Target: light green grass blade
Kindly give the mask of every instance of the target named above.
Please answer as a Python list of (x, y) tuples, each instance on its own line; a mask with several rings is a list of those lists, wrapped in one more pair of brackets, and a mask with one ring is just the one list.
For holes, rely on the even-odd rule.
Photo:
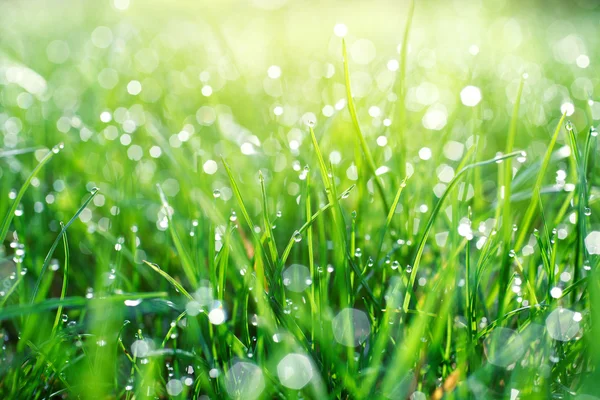
[(79, 216), (97, 194), (98, 194), (99, 190), (98, 188), (94, 188), (89, 196), (78, 210), (70, 220), (64, 225), (59, 234), (56, 238), (51, 247), (45, 258), (32, 294), (30, 302), (33, 303), (36, 301), (36, 297), (41, 284), (48, 266), (51, 260), (52, 256), (62, 237), (66, 232), (66, 231), (71, 225)]
[(190, 301), (194, 299), (181, 284), (162, 269), (156, 264), (143, 260), (143, 262), (164, 278), (168, 282), (179, 292), (185, 296)]
[[(68, 286), (69, 268), (70, 255), (69, 250), (68, 240), (66, 230), (63, 236), (63, 246), (65, 259), (64, 260), (63, 276), (63, 280), (60, 298), (61, 300), (65, 298)], [(60, 321), (63, 308), (62, 305), (58, 307), (54, 323), (52, 330), (52, 334), (54, 335), (58, 327)], [(61, 228), (64, 228), (63, 224), (61, 222)]]
[(32, 180), (44, 166), (46, 164), (53, 158), (53, 156), (59, 153), (63, 146), (61, 143), (49, 151), (36, 166), (23, 184), (13, 202), (0, 227), (0, 242), (4, 241), (8, 232), (12, 219), (14, 218), (15, 212)]
[(413, 263), (413, 268), (410, 275), (406, 295), (403, 304), (403, 310), (405, 313), (408, 311), (414, 285), (415, 280), (419, 269), (421, 257), (430, 232), (434, 222), (447, 196), (459, 181), (463, 174), (464, 174), (471, 169), (499, 162), (519, 156), (522, 152), (518, 151), (469, 165), (468, 165), (461, 169), (454, 177), (436, 204), (432, 211), (425, 228), (420, 238)]
[(344, 65), (344, 72), (346, 92), (349, 113), (350, 113), (356, 135), (361, 148), (366, 160), (367, 166), (379, 193), (384, 206), (384, 209), (389, 212), (389, 208), (385, 194), (385, 190), (379, 178), (376, 174), (376, 168), (374, 160), (367, 143), (361, 130), (351, 90), (350, 77), (347, 52), (345, 40), (342, 40), (342, 46)]
[(415, 0), (410, 0), (402, 41), (400, 53), (400, 60), (397, 78), (396, 79), (398, 98), (398, 112), (399, 120), (397, 125), (399, 136), (399, 143), (398, 147), (400, 163), (399, 166), (399, 176), (406, 176), (406, 161), (407, 163), (406, 150), (407, 145), (406, 136), (406, 125), (407, 125), (405, 101), (406, 97), (406, 73), (408, 53), (408, 47), (409, 37), (413, 19), (415, 7)]
[(0, 320), (6, 320), (21, 316), (57, 309), (58, 307), (71, 308), (78, 308), (87, 307), (90, 303), (97, 302), (122, 302), (126, 300), (151, 299), (156, 298), (164, 298), (168, 294), (164, 292), (144, 292), (140, 293), (114, 294), (104, 297), (97, 297), (89, 299), (85, 297), (73, 296), (75, 297), (66, 297), (62, 299), (56, 298), (45, 300), (39, 302), (20, 305), (13, 305), (0, 309)]
[(552, 151), (556, 143), (559, 133), (563, 125), (566, 114), (563, 114), (558, 123), (547, 149), (541, 164), (536, 181), (533, 188), (533, 195), (528, 207), (520, 223), (520, 232), (515, 244), (515, 251), (519, 250), (523, 244), (529, 230), (530, 224), (537, 207), (538, 202), (537, 197), (540, 197), (540, 192), (544, 177), (552, 155)]
[(193, 263), (180, 238), (175, 228), (173, 220), (170, 211), (170, 207), (166, 197), (160, 185), (157, 185), (157, 189), (159, 193), (164, 210), (164, 212), (168, 219), (168, 229), (171, 235), (174, 244), (182, 263), (183, 270), (188, 280), (193, 287), (197, 287), (198, 280)]

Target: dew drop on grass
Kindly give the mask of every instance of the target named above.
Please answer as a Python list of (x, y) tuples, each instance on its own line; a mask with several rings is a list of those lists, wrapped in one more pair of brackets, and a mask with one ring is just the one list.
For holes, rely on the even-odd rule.
[(567, 121), (565, 124), (565, 126), (566, 130), (570, 132), (572, 131), (574, 127), (573, 128), (573, 123), (571, 121)]
[(66, 314), (62, 314), (61, 318), (62, 322), (67, 322), (68, 320), (68, 316)]
[(282, 385), (293, 390), (299, 390), (305, 387), (313, 378), (313, 368), (310, 360), (306, 355), (295, 353), (290, 353), (281, 359), (277, 366), (277, 374)]
[(369, 257), (367, 261), (367, 266), (369, 267), (373, 267), (374, 263), (374, 261), (372, 257)]
[(300, 242), (302, 240), (302, 236), (300, 232), (297, 229), (293, 234), (293, 240), (296, 242)]
[(346, 308), (341, 310), (332, 321), (332, 328), (336, 341), (344, 346), (355, 347), (365, 342), (370, 333), (370, 323), (367, 314), (360, 310), (352, 308)]
[(395, 260), (391, 263), (391, 268), (392, 270), (396, 270), (398, 269), (400, 265), (399, 261)]
[(587, 216), (590, 216), (591, 214), (592, 213), (590, 208), (586, 207), (584, 210), (584, 214)]
[(215, 189), (214, 191), (213, 189), (213, 197), (215, 198), (219, 198), (221, 195), (221, 193), (219, 189)]
[(232, 398), (236, 399), (253, 400), (259, 397), (265, 388), (265, 380), (261, 369), (253, 363), (239, 361), (235, 363), (226, 373), (225, 382), (225, 386), (228, 393)]
[(598, 136), (598, 132), (596, 128), (595, 127), (591, 127), (590, 130), (590, 135), (594, 137)]
[(52, 259), (49, 266), (52, 271), (57, 271), (60, 267), (59, 263), (57, 259)]
[(356, 258), (360, 258), (362, 255), (362, 250), (360, 248), (356, 248), (355, 253), (356, 254), (354, 254)]
[(235, 222), (237, 220), (237, 216), (235, 211), (232, 211), (229, 219), (230, 219), (231, 222)]

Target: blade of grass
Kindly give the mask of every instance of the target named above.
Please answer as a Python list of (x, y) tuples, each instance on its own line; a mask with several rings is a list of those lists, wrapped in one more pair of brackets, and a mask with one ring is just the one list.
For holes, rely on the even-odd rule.
[(189, 255), (184, 246), (175, 228), (173, 220), (170, 211), (170, 207), (166, 197), (161, 187), (157, 184), (156, 186), (160, 196), (161, 202), (168, 220), (168, 229), (170, 233), (178, 255), (181, 259), (183, 270), (190, 284), (195, 288), (198, 284), (198, 278)]
[[(502, 238), (503, 242), (499, 280), (498, 315), (504, 315), (504, 300), (508, 291), (510, 272), (510, 263), (511, 239), (513, 232), (512, 228), (511, 195), (511, 188), (513, 173), (511, 159), (507, 159), (504, 164), (503, 183), (500, 190), (503, 190), (502, 219)], [(507, 137), (505, 153), (509, 153), (513, 151), (514, 141), (516, 135), (518, 118), (519, 111), (524, 84), (524, 78), (522, 78), (519, 85), (513, 109)]]
[(515, 244), (515, 251), (519, 251), (523, 244), (529, 230), (530, 224), (537, 207), (538, 202), (537, 198), (540, 196), (540, 192), (545, 174), (551, 158), (552, 152), (557, 140), (560, 131), (567, 113), (564, 112), (558, 123), (547, 149), (538, 172), (537, 178), (533, 188), (533, 195), (528, 207), (520, 223), (520, 232)]
[(399, 168), (399, 176), (406, 176), (406, 137), (406, 110), (405, 106), (406, 92), (406, 73), (408, 50), (408, 42), (414, 14), (415, 6), (415, 0), (411, 0), (409, 6), (407, 14), (400, 53), (400, 63), (396, 82), (397, 86), (398, 100), (398, 112), (399, 120), (397, 125), (399, 134), (399, 147), (398, 145), (400, 163)]
[(413, 268), (410, 275), (406, 295), (403, 304), (403, 311), (406, 312), (409, 308), (410, 302), (415, 280), (418, 272), (421, 258), (427, 240), (435, 219), (441, 208), (443, 202), (462, 176), (464, 174), (471, 169), (495, 163), (515, 157), (519, 156), (522, 153), (519, 151), (510, 153), (495, 157), (495, 158), (482, 161), (468, 165), (463, 168), (457, 173), (449, 184), (445, 191), (436, 204), (430, 216), (424, 231), (421, 236), (416, 252), (413, 263)]
[(0, 309), (0, 320), (6, 320), (25, 315), (44, 312), (45, 311), (56, 309), (61, 306), (65, 308), (82, 308), (86, 307), (93, 302), (100, 302), (104, 301), (111, 302), (121, 302), (128, 300), (149, 299), (166, 297), (168, 293), (162, 292), (143, 292), (141, 293), (113, 294), (105, 297), (96, 297), (89, 299), (85, 297), (66, 297), (63, 299), (54, 298), (38, 302), (21, 305), (13, 305)]
[(36, 299), (37, 294), (45, 273), (57, 246), (62, 237), (70, 226), (78, 217), (97, 194), (98, 194), (99, 190), (98, 188), (94, 188), (89, 196), (80, 207), (71, 219), (64, 225), (59, 234), (56, 238), (51, 247), (45, 258), (36, 283), (31, 297), (30, 303), (34, 303)]
[(164, 278), (168, 282), (179, 292), (185, 296), (190, 301), (194, 299), (181, 284), (162, 269), (156, 264), (143, 260), (143, 262)]
[(32, 180), (44, 166), (46, 164), (53, 158), (53, 156), (59, 153), (63, 146), (61, 143), (50, 150), (42, 159), (33, 170), (21, 187), (2, 223), (0, 227), (0, 242), (4, 241), (8, 232), (12, 219), (14, 218), (15, 212)]
[[(68, 285), (69, 265), (70, 255), (69, 251), (68, 240), (66, 232), (63, 235), (63, 244), (65, 260), (64, 261), (63, 276), (63, 280), (60, 298), (61, 300), (65, 298), (67, 290)], [(56, 315), (54, 323), (52, 330), (52, 336), (56, 333), (61, 317), (63, 307), (59, 305)], [(61, 228), (64, 228), (63, 224), (61, 222)]]
[(372, 176), (382, 201), (385, 210), (389, 212), (390, 207), (388, 205), (385, 194), (385, 190), (379, 178), (376, 174), (376, 167), (373, 158), (363, 134), (359, 123), (354, 102), (353, 100), (350, 82), (350, 78), (347, 52), (345, 40), (342, 40), (343, 61), (346, 91), (349, 113), (350, 113), (357, 139), (359, 143), (366, 160), (367, 166)]

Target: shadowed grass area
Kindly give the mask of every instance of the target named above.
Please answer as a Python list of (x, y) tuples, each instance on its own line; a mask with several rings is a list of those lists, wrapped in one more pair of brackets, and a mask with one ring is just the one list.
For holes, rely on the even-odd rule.
[(592, 1), (398, 2), (252, 0), (214, 3), (104, 0), (97, 2), (3, 2), (0, 16), (0, 397), (19, 399), (189, 398), (194, 399), (600, 399), (600, 314), (597, 136), (600, 102), (596, 102), (599, 5)]

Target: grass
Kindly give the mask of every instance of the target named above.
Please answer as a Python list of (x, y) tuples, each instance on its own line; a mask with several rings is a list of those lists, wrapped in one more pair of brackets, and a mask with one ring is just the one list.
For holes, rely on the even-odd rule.
[[(293, 3), (271, 11), (225, 2), (210, 17), (195, 15), (196, 6), (180, 4), (158, 16), (131, 2), (114, 1), (107, 5), (45, 6), (42, 18), (15, 2), (0, 19), (0, 185), (0, 397), (15, 399), (77, 398), (306, 399), (597, 399), (600, 392), (600, 298), (596, 119), (600, 118), (593, 91), (598, 82), (582, 56), (593, 56), (600, 45), (591, 24), (599, 10), (574, 6), (561, 17), (510, 1), (498, 10), (489, 5), (459, 10), (423, 2), (351, 4), (355, 16), (314, 3), (315, 33), (295, 19), (309, 18)], [(447, 16), (472, 24), (464, 31), (446, 27)], [(342, 19), (353, 21), (349, 33), (339, 24)], [(278, 24), (293, 15), (285, 29)]]

